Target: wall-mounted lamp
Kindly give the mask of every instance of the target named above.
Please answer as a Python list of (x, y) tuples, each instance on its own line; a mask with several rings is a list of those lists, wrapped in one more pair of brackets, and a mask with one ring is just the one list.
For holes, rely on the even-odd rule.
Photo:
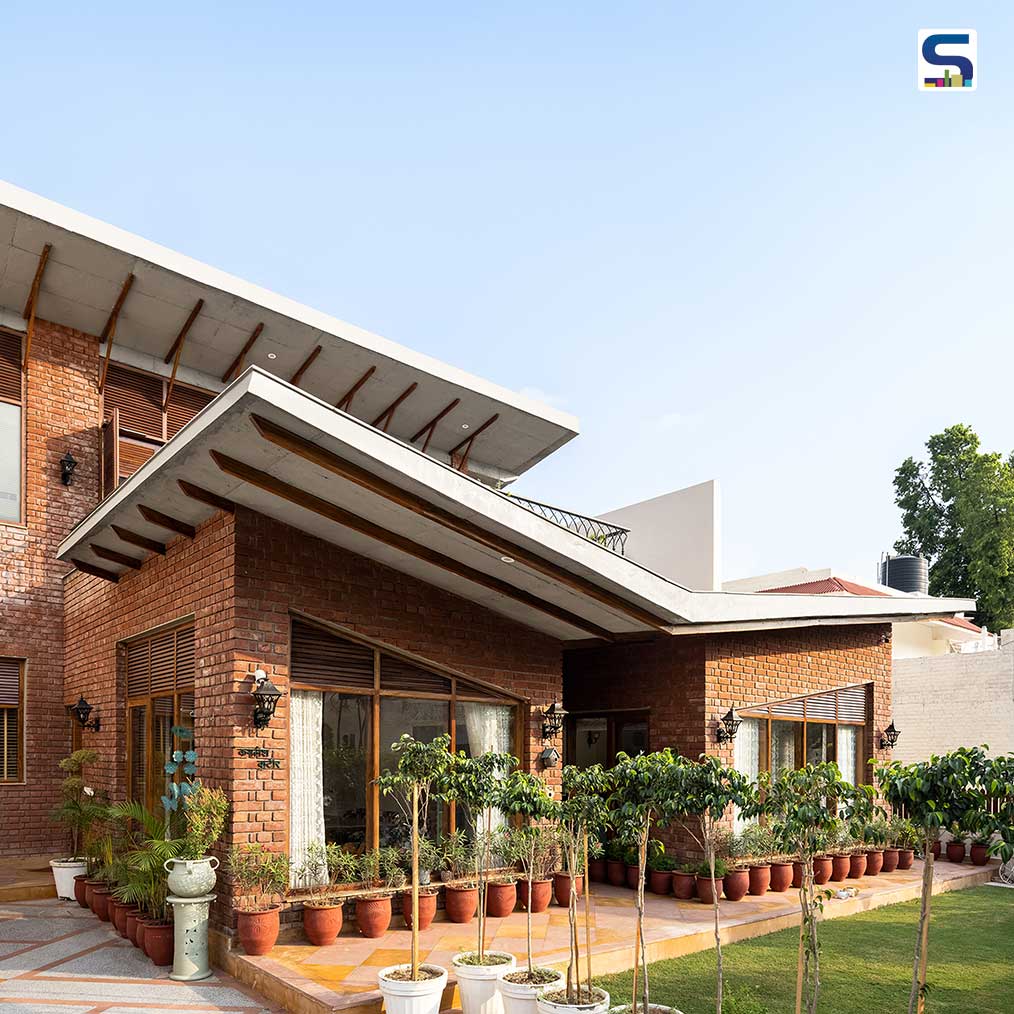
[(568, 713), (560, 702), (554, 702), (545, 709), (543, 715), (542, 740), (548, 740), (559, 734), (563, 727), (565, 719)]
[(82, 695), (76, 704), (68, 707), (68, 709), (75, 717), (82, 728), (98, 732), (100, 729), (100, 720), (97, 714), (94, 720), (89, 721), (89, 717), (93, 710), (93, 706), (89, 704)]
[(558, 751), (552, 747), (547, 747), (541, 751), (538, 757), (541, 764), (544, 769), (553, 769), (558, 766), (560, 758)]
[(73, 475), (77, 465), (77, 461), (73, 457), (69, 449), (64, 457), (60, 460), (61, 472), (61, 481), (65, 486), (69, 486), (73, 480)]
[(254, 700), (253, 721), (255, 729), (259, 730), (267, 727), (274, 714), (278, 700), (283, 696), (282, 692), (275, 687), (263, 669), (257, 669), (254, 675), (254, 686), (252, 693)]
[(900, 732), (896, 729), (893, 720), (884, 731), (880, 741), (880, 749), (893, 749), (897, 742), (900, 736)]
[(736, 718), (735, 711), (731, 708), (719, 721), (717, 731), (717, 738), (719, 743), (730, 742), (734, 740), (742, 721)]

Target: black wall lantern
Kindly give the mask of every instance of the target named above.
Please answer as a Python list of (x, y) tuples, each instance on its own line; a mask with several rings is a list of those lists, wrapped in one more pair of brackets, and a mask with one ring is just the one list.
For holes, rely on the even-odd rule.
[(253, 721), (255, 729), (263, 729), (267, 727), (274, 714), (277, 703), (282, 696), (282, 692), (277, 689), (263, 670), (259, 669), (254, 674), (255, 685), (252, 691), (254, 699)]
[(551, 739), (560, 733), (563, 727), (565, 719), (568, 713), (563, 707), (562, 703), (554, 702), (545, 709), (543, 713), (542, 739), (545, 741)]
[(73, 480), (73, 475), (77, 465), (77, 461), (73, 457), (69, 449), (64, 457), (60, 460), (61, 472), (61, 481), (65, 486), (69, 486)]
[(93, 710), (93, 706), (89, 704), (82, 695), (75, 705), (69, 706), (69, 710), (75, 717), (82, 728), (98, 732), (100, 729), (100, 720), (97, 715), (94, 720), (89, 721), (89, 717)]
[(896, 729), (893, 720), (884, 731), (880, 741), (880, 749), (893, 749), (897, 742), (900, 736), (900, 732)]
[(719, 743), (730, 742), (734, 740), (741, 724), (742, 720), (736, 718), (735, 711), (731, 708), (719, 721), (717, 731), (717, 738)]

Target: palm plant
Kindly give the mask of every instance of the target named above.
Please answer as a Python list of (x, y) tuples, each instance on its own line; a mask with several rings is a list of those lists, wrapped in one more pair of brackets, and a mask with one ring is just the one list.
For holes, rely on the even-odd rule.
[(185, 846), (185, 838), (172, 836), (172, 829), (168, 820), (154, 814), (136, 800), (115, 804), (109, 808), (110, 817), (130, 829), (122, 859), (127, 881), (114, 889), (114, 898), (136, 905), (154, 919), (164, 921), (166, 917), (167, 877), (164, 867), (166, 860), (180, 858)]

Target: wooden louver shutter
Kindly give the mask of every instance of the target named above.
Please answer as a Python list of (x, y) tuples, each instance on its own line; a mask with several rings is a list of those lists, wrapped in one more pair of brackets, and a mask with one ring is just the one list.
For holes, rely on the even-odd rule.
[(5, 658), (0, 658), (0, 706), (18, 706), (21, 702), (21, 662), (15, 659)]
[(0, 330), (0, 400), (21, 402), (22, 397), (22, 340), (20, 336)]
[(186, 625), (129, 643), (126, 647), (127, 695), (131, 699), (153, 695), (171, 694), (180, 688), (192, 686), (195, 678), (194, 626)]
[(17, 709), (5, 709), (0, 711), (0, 780), (12, 781), (20, 778), (19, 763), (19, 714)]
[(177, 385), (174, 388), (167, 407), (167, 438), (173, 437), (188, 422), (213, 400), (214, 395), (206, 392)]
[(104, 400), (104, 413), (108, 418), (114, 408), (119, 409), (120, 428), (160, 440), (163, 438), (163, 414), (162, 410), (163, 382), (161, 378), (127, 369), (116, 364), (110, 364), (103, 394)]
[(295, 620), (292, 624), (291, 664), (291, 677), (293, 681), (328, 689), (338, 686), (372, 689), (374, 685), (374, 652), (371, 648), (339, 637), (312, 625)]
[(132, 475), (155, 453), (156, 447), (154, 446), (127, 439), (120, 439), (118, 443), (118, 458), (119, 482), (124, 481)]
[(381, 689), (413, 692), (449, 694), (451, 690), (450, 680), (446, 677), (393, 656), (381, 655)]

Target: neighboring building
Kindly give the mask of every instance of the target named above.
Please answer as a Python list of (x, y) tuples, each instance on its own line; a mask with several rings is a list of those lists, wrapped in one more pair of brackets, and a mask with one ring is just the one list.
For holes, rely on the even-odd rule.
[[(576, 435), (573, 418), (15, 188), (0, 185), (0, 408), (3, 598), (0, 608), (0, 706), (3, 716), (0, 851), (25, 854), (59, 848), (47, 815), (59, 791), (57, 761), (76, 741), (101, 751), (92, 781), (115, 797), (133, 796), (158, 807), (171, 750), (195, 742), (202, 781), (226, 788), (232, 801), (226, 843), (258, 840), (299, 855), (308, 840), (323, 836), (356, 848), (391, 840), (401, 829), (373, 782), (401, 731), (427, 737), (446, 730), (460, 750), (511, 749), (526, 768), (556, 780), (558, 752), (580, 762), (611, 760), (617, 750), (674, 746), (689, 755), (712, 751), (750, 771), (833, 757), (861, 779), (892, 716), (890, 624), (911, 617), (946, 617), (974, 607), (968, 600), (910, 597), (731, 593), (690, 589), (622, 554), (627, 527), (536, 504), (499, 489)], [(254, 716), (259, 672), (282, 694), (273, 715)], [(734, 742), (718, 742), (719, 721), (731, 707), (746, 721)], [(88, 729), (68, 717), (68, 708), (83, 697), (92, 708)], [(215, 919), (231, 926), (229, 885), (222, 883)], [(457, 820), (450, 808), (436, 819), (445, 830)], [(559, 704), (572, 712), (563, 731)]]

